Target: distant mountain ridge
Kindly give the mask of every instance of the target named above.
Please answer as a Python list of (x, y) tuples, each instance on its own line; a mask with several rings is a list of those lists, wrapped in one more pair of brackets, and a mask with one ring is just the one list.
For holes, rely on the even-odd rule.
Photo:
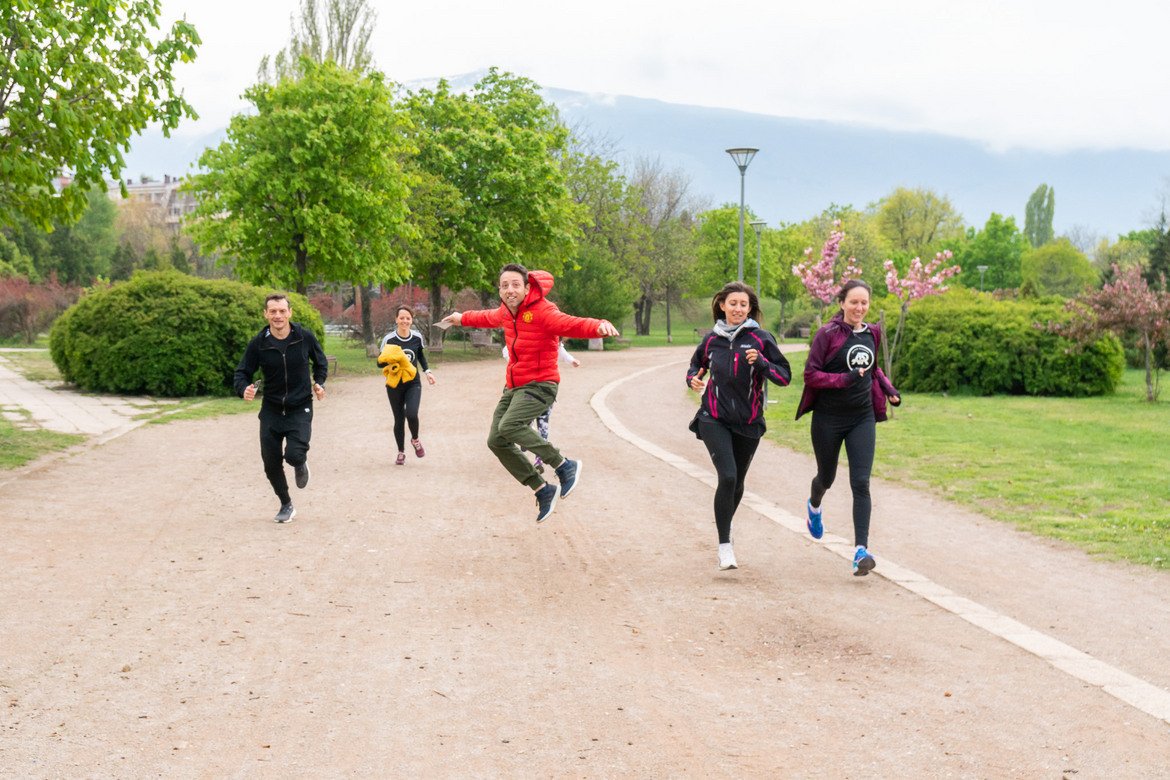
[[(739, 172), (724, 150), (736, 146), (753, 146), (761, 149), (746, 173), (746, 202), (768, 224), (799, 221), (815, 215), (833, 203), (863, 208), (900, 186), (928, 188), (948, 197), (970, 225), (981, 227), (992, 212), (1013, 216), (1022, 228), (1026, 198), (1043, 182), (1055, 188), (1055, 226), (1057, 234), (1076, 228), (1115, 239), (1118, 234), (1150, 226), (1170, 181), (1170, 153), (1127, 149), (1049, 153), (1023, 149), (998, 152), (972, 141), (935, 134), (891, 131), (859, 125), (763, 115), (725, 109), (691, 106), (620, 95), (598, 95), (557, 88), (543, 90), (570, 125), (583, 127), (614, 142), (621, 163), (643, 156), (658, 157), (670, 168), (680, 167), (692, 178), (694, 194), (709, 199), (712, 206), (739, 202)], [(126, 177), (186, 175), (205, 147), (221, 142), (225, 129), (200, 137), (166, 139), (152, 131), (135, 140), (127, 159)], [(469, 88), (482, 73), (449, 78), (454, 88)], [(431, 85), (434, 80), (407, 86)]]

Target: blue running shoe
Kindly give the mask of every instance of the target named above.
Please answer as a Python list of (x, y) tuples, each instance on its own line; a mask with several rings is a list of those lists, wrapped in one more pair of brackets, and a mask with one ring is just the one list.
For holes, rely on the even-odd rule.
[(557, 486), (546, 483), (540, 489), (535, 492), (536, 501), (538, 506), (538, 515), (536, 519), (537, 523), (541, 523), (553, 512), (560, 492)]
[(873, 556), (869, 553), (865, 547), (858, 547), (853, 560), (853, 572), (854, 576), (865, 576), (876, 567), (876, 562)]
[(580, 461), (574, 461), (566, 458), (555, 470), (560, 483), (560, 498), (567, 498), (577, 485), (579, 481), (582, 465)]
[(822, 510), (814, 510), (810, 499), (807, 503), (807, 515), (808, 513), (807, 527), (810, 534), (814, 539), (821, 539), (823, 535)]

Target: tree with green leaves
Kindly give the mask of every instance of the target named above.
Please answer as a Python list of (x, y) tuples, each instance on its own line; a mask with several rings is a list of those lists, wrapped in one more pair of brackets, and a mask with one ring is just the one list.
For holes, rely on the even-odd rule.
[[(162, 0), (111, 0), (107, 2), (63, 3), (52, 0), (24, 0), (0, 3), (0, 46), (6, 54), (0, 67), (0, 224), (10, 224), (19, 213), (47, 231), (54, 221), (69, 222), (84, 213), (90, 188), (103, 186), (106, 178), (121, 180), (130, 139), (152, 123), (159, 123), (165, 135), (195, 113), (176, 88), (174, 72), (177, 63), (193, 61), (200, 40), (194, 27), (184, 20), (176, 22), (166, 36), (157, 37)], [(64, 173), (71, 177), (73, 185), (58, 188), (55, 184)]]
[(1032, 247), (1039, 247), (1053, 240), (1054, 236), (1053, 222), (1054, 216), (1054, 189), (1045, 184), (1041, 184), (1032, 194), (1029, 198), (1026, 205), (1024, 234)]
[(1028, 250), (1021, 257), (1021, 278), (1024, 283), (1031, 283), (1039, 295), (1059, 295), (1065, 297), (1074, 297), (1097, 285), (1100, 276), (1091, 261), (1067, 240), (1062, 238)]
[(38, 281), (39, 277), (30, 257), (22, 251), (21, 247), (7, 236), (4, 232), (0, 231), (0, 279), (20, 276), (32, 281)]
[(1168, 227), (1166, 211), (1163, 209), (1157, 222), (1153, 228), (1145, 274), (1146, 281), (1154, 288), (1164, 290), (1170, 288), (1170, 231)]
[(766, 229), (763, 234), (764, 288), (760, 293), (761, 298), (766, 294), (776, 298), (780, 304), (779, 320), (776, 327), (776, 334), (782, 338), (787, 328), (787, 317), (790, 309), (806, 291), (801, 281), (792, 271), (794, 261), (808, 245), (809, 237), (801, 224), (790, 224), (774, 229)]
[(639, 288), (639, 295), (635, 302), (635, 332), (640, 335), (649, 335), (653, 308), (659, 302), (666, 303), (667, 333), (671, 339), (671, 306), (679, 304), (684, 294), (693, 288), (696, 257), (695, 229), (698, 215), (705, 207), (691, 192), (691, 178), (681, 168), (667, 169), (660, 159), (644, 157), (635, 161), (629, 175), (631, 185), (637, 193), (640, 205), (638, 211), (648, 241), (645, 251), (633, 256), (630, 268)]
[(912, 258), (932, 256), (941, 249), (943, 243), (962, 235), (964, 228), (963, 218), (955, 209), (948, 198), (928, 189), (899, 187), (876, 204), (875, 213), (877, 231), (892, 254), (899, 255), (907, 261)]
[[(964, 286), (979, 290), (981, 283), (984, 290), (1015, 289), (1021, 285), (1021, 257), (1030, 245), (1016, 225), (1014, 218), (992, 213), (982, 230), (968, 229), (966, 240), (960, 243), (954, 251), (954, 262), (962, 268), (959, 280)], [(979, 269), (980, 265), (986, 269), (981, 275)]]
[(186, 184), (199, 202), (186, 227), (200, 246), (234, 258), (236, 275), (252, 283), (304, 290), (311, 281), (399, 284), (408, 278), (407, 263), (397, 248), (408, 232), (406, 203), (410, 188), (400, 160), (413, 150), (406, 136), (410, 120), (392, 105), (390, 92), (379, 73), (360, 75), (330, 63), (318, 64), (303, 59), (303, 77), (274, 85), (258, 84), (244, 92), (255, 112), (233, 116), (224, 142), (200, 156), (201, 172)]
[[(263, 57), (258, 73), (259, 81), (274, 83), (284, 79), (297, 80), (305, 75), (303, 62), (323, 63), (330, 62), (346, 70), (362, 74), (373, 68), (373, 59), (368, 44), (374, 28), (377, 13), (363, 0), (324, 0), (323, 4), (315, 0), (301, 0), (299, 11), (290, 21), (290, 43), (270, 62), (267, 56)], [(371, 285), (354, 282), (364, 343), (371, 349), (374, 341), (372, 316)]]
[[(734, 281), (738, 275), (738, 243), (739, 205), (726, 204), (717, 208), (706, 211), (698, 216), (696, 228), (696, 260), (689, 293), (700, 298), (711, 295), (729, 281)], [(749, 208), (745, 210), (745, 223), (756, 218)], [(748, 242), (745, 235), (745, 270), (747, 266)]]
[(581, 237), (572, 256), (557, 280), (553, 293), (561, 308), (570, 313), (588, 311), (597, 317), (619, 322), (627, 316), (638, 295), (638, 288), (631, 272), (632, 259), (648, 252), (648, 238), (640, 213), (641, 206), (638, 194), (621, 173), (616, 162), (586, 150), (579, 139), (573, 138), (570, 150), (563, 158), (567, 187), (578, 208)]
[(415, 238), (402, 244), (416, 284), (429, 288), (432, 317), (442, 311), (441, 289), (473, 289), (493, 291), (499, 267), (511, 261), (557, 273), (571, 252), (578, 234), (578, 208), (572, 201), (559, 158), (564, 154), (569, 135), (552, 105), (543, 100), (534, 81), (492, 69), (466, 93), (454, 92), (446, 81), (407, 95), (401, 104), (411, 119), (410, 139), (418, 151), (407, 164), (416, 181), (409, 206)]
[(298, 14), (291, 19), (290, 43), (270, 60), (267, 56), (262, 58), (258, 73), (259, 80), (272, 83), (284, 78), (297, 78), (302, 74), (300, 62), (304, 60), (318, 63), (331, 62), (345, 69), (361, 73), (373, 68), (373, 59), (369, 44), (376, 20), (376, 11), (363, 0), (301, 0)]

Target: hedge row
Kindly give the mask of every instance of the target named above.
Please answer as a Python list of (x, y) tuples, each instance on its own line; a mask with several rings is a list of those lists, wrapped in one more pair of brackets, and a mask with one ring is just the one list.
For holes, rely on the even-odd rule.
[[(171, 271), (167, 272), (138, 272), (131, 280), (91, 292), (59, 317), (50, 331), (50, 353), (63, 378), (86, 391), (174, 397), (201, 395), (230, 395), (232, 374), (249, 340), (264, 326), (264, 299), (270, 290), (227, 280), (205, 280)], [(289, 294), (294, 320), (324, 339), (322, 319), (302, 295)]]
[[(1068, 317), (1060, 301), (1002, 301), (972, 293), (958, 290), (917, 301), (910, 307), (893, 369), (899, 390), (922, 392), (964, 392), (978, 395), (1017, 394), (1044, 396), (1093, 396), (1115, 391), (1124, 370), (1124, 350), (1117, 339), (1109, 334), (1084, 347), (1049, 331), (1045, 324)], [(897, 316), (896, 309), (886, 312), (887, 327), (891, 332)]]

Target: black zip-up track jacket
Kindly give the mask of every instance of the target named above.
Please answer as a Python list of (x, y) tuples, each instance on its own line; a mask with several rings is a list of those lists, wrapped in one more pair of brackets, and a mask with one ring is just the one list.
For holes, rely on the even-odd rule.
[(324, 385), (328, 372), (326, 356), (315, 335), (309, 330), (296, 323), (290, 323), (290, 334), (284, 342), (283, 352), (267, 326), (250, 341), (234, 374), (234, 390), (241, 398), (258, 369), (262, 370), (264, 383), (262, 400), (265, 406), (282, 413), (293, 407), (302, 406), (312, 401), (313, 383)]
[[(789, 385), (791, 375), (790, 366), (771, 334), (762, 329), (746, 324), (736, 332), (731, 340), (713, 331), (697, 346), (686, 376), (687, 386), (700, 369), (705, 368), (707, 384), (702, 397), (698, 416), (733, 426), (763, 426), (766, 397), (765, 382), (770, 381), (781, 386)], [(755, 365), (748, 363), (745, 352), (753, 347), (760, 353)]]

